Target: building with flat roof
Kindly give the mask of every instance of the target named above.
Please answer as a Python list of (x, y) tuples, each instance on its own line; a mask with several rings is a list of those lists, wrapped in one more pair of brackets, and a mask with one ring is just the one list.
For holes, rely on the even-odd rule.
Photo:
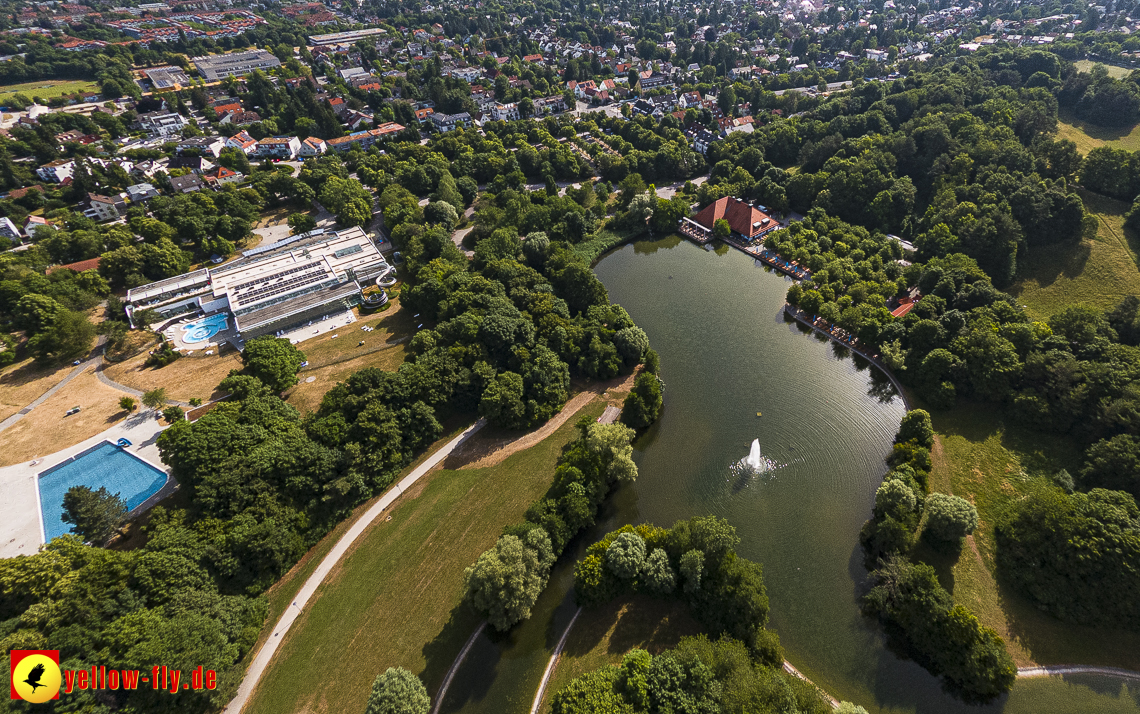
[(192, 61), (204, 79), (208, 81), (216, 81), (229, 76), (242, 76), (258, 69), (263, 70), (279, 67), (281, 63), (279, 59), (267, 50), (258, 49), (249, 51), (217, 55), (194, 57)]
[(379, 36), (385, 34), (385, 30), (378, 28), (370, 28), (366, 29), (320, 35), (312, 35), (308, 38), (311, 45), (317, 46), (341, 44), (353, 44), (358, 40), (367, 37)]
[(232, 315), (236, 338), (242, 340), (287, 329), (329, 314), (345, 310), (360, 302), (362, 289), (392, 270), (363, 229), (355, 227), (335, 232), (320, 229), (248, 251), (230, 262), (131, 289), (127, 292), (126, 311), (131, 320), (136, 311), (152, 308), (166, 319), (189, 313)]

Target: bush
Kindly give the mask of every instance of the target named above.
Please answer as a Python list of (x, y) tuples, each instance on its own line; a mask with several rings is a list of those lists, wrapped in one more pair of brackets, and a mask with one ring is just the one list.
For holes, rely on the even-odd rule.
[(402, 667), (389, 668), (375, 678), (367, 703), (365, 714), (428, 714), (431, 702), (425, 687), (419, 678)]
[(530, 616), (530, 610), (545, 586), (555, 557), (547, 533), (539, 528), (531, 529), (522, 539), (512, 535), (501, 536), (494, 548), (483, 553), (476, 562), (465, 570), (465, 601), (484, 617), (496, 630), (505, 631)]
[(129, 413), (134, 411), (137, 407), (137, 401), (133, 398), (129, 396), (124, 396), (119, 399), (118, 405), (121, 409)]
[(149, 367), (160, 368), (165, 366), (182, 357), (181, 353), (173, 349), (170, 343), (164, 341), (159, 347), (148, 356), (143, 365)]
[(163, 410), (162, 414), (164, 419), (171, 423), (185, 419), (185, 412), (180, 406), (169, 406)]
[(903, 418), (896, 437), (896, 443), (914, 442), (923, 447), (929, 449), (933, 447), (934, 439), (934, 431), (929, 413), (924, 410), (910, 410)]
[(925, 532), (936, 540), (948, 543), (956, 543), (974, 531), (978, 524), (978, 516), (975, 507), (969, 502), (957, 496), (940, 493), (934, 493), (927, 498), (925, 511), (927, 518)]
[(141, 400), (144, 406), (153, 409), (157, 409), (165, 405), (167, 401), (166, 389), (161, 387), (143, 393)]

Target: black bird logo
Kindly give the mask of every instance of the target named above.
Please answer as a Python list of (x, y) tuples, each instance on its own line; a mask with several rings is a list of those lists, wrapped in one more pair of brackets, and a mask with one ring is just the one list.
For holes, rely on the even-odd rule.
[(47, 685), (39, 683), (45, 672), (45, 666), (42, 664), (37, 664), (33, 666), (24, 682), (25, 683), (32, 687), (32, 692), (34, 693), (38, 687), (45, 686)]

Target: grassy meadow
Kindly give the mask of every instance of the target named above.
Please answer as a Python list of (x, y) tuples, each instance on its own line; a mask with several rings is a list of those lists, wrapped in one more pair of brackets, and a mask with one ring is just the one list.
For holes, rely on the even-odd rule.
[[(548, 489), (561, 447), (575, 436), (574, 420), (570, 420), (546, 440), (489, 468), (446, 468), (433, 472), (397, 501), (390, 512), (391, 520), (379, 520), (333, 571), (290, 632), (247, 707), (250, 714), (290, 711), (362, 711), (374, 676), (390, 666), (401, 665), (421, 676), (430, 691), (435, 691), (461, 647), (478, 624), (478, 617), (461, 604), (463, 570), (494, 543), (505, 525), (521, 520), (527, 507)], [(272, 623), (332, 542), (322, 544), (271, 592)], [(603, 408), (601, 402), (592, 402), (582, 413), (597, 417)], [(344, 667), (343, 653), (352, 652), (352, 667)]]
[(83, 80), (75, 81), (53, 80), (40, 80), (19, 84), (0, 86), (0, 104), (3, 104), (16, 94), (23, 94), (30, 98), (40, 98), (46, 100), (65, 95), (90, 90), (98, 90), (98, 85), (94, 82)]

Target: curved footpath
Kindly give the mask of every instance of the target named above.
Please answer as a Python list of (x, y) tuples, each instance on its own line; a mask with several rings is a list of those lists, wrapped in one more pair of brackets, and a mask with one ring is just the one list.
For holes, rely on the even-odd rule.
[(337, 563), (366, 531), (371, 524), (405, 491), (442, 461), (487, 423), (481, 418), (468, 428), (428, 458), (385, 494), (345, 533), (306, 581), (275, 626), (271, 634), (254, 656), (236, 695), (223, 710), (235, 714), (242, 711), (284, 637), (305, 606)]

